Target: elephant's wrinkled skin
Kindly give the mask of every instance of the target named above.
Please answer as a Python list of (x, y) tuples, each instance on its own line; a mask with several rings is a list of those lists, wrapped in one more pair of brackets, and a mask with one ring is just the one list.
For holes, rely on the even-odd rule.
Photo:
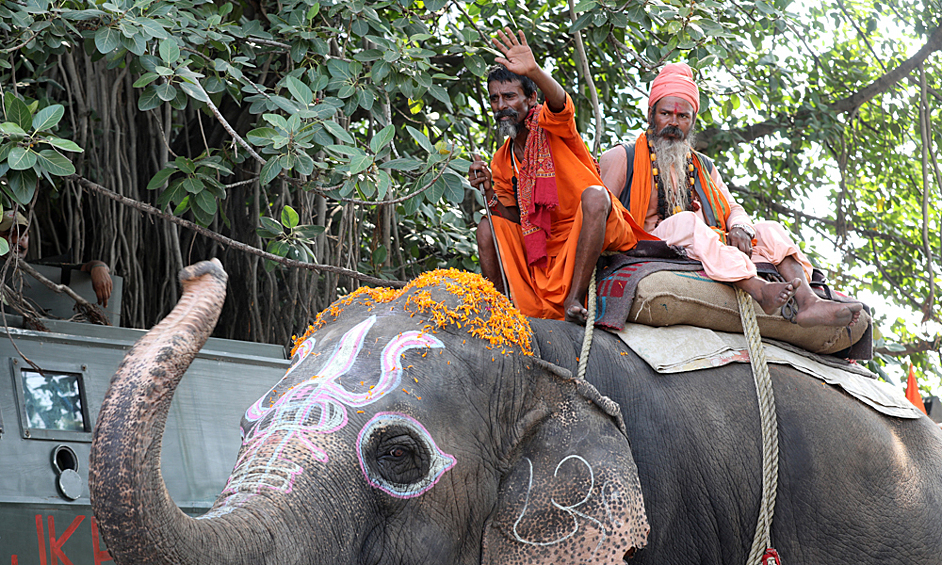
[[(497, 345), (480, 338), (473, 312), (459, 307), (473, 283), (464, 278), (457, 296), (430, 277), (399, 294), (364, 294), (322, 315), (328, 321), (298, 347), (300, 361), (271, 392), (249, 408), (242, 423), (245, 438), (235, 470), (211, 512), (196, 520), (183, 515), (170, 501), (159, 472), (160, 439), (173, 388), (215, 322), (226, 278), (218, 263), (191, 267), (181, 305), (131, 351), (114, 379), (95, 431), (90, 470), (91, 499), (103, 535), (117, 563), (278, 564), (622, 563), (744, 564), (754, 534), (761, 486), (761, 446), (755, 394), (748, 364), (673, 376), (657, 375), (614, 337), (597, 331), (585, 383), (571, 378), (582, 339), (582, 328), (562, 322), (531, 320), (533, 357), (520, 354), (527, 334), (499, 305), (475, 309), (494, 326), (509, 319), (504, 336), (518, 343)], [(839, 391), (792, 370), (772, 367), (780, 434), (779, 488), (771, 539), (785, 563), (834, 564), (942, 563), (942, 432), (927, 419), (906, 421), (881, 416)]]

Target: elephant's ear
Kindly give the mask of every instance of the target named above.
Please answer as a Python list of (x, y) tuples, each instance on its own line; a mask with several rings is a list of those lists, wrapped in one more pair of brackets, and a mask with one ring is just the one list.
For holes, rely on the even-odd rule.
[(488, 522), (484, 534), (483, 563), (517, 564), (623, 563), (624, 557), (645, 544), (649, 528), (645, 514), (639, 478), (617, 405), (584, 380), (573, 379), (567, 370), (543, 362), (537, 362), (547, 374), (537, 379), (529, 398), (536, 399), (525, 411), (514, 435), (519, 439), (508, 452), (509, 470), (501, 484), (497, 509)]

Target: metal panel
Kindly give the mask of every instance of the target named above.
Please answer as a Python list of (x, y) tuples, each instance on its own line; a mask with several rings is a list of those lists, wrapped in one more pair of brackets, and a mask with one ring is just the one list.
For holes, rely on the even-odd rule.
[[(62, 551), (74, 565), (93, 565), (109, 559), (94, 529), (87, 485), (87, 467), (90, 445), (79, 433), (54, 430), (44, 438), (37, 437), (37, 429), (23, 425), (18, 416), (25, 405), (21, 379), (22, 368), (29, 368), (21, 354), (45, 369), (81, 376), (83, 406), (89, 426), (93, 426), (112, 375), (128, 349), (145, 333), (141, 330), (47, 321), (51, 332), (39, 332), (11, 327), (5, 332), (0, 324), (0, 412), (8, 417), (0, 442), (0, 563), (43, 563), (42, 556), (52, 560), (53, 548)], [(245, 409), (265, 393), (283, 376), (288, 364), (283, 347), (211, 338), (188, 370), (175, 395), (166, 426), (161, 453), (162, 472), (171, 497), (186, 512), (193, 515), (204, 513), (223, 489), (241, 446), (239, 424)], [(67, 446), (75, 453), (81, 485), (80, 495), (73, 501), (65, 497), (57, 482), (60, 473), (52, 461), (59, 446)], [(30, 430), (29, 437), (12, 429), (16, 426)], [(3, 376), (3, 366), (9, 367), (10, 376)], [(7, 316), (8, 323), (14, 324), (13, 317)]]

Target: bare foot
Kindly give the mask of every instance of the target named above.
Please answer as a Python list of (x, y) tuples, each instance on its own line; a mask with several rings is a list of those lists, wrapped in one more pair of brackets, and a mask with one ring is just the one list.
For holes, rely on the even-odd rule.
[(572, 322), (581, 325), (585, 325), (587, 320), (588, 312), (580, 303), (567, 299), (564, 305), (565, 317), (566, 321)]
[(771, 315), (776, 313), (788, 300), (794, 296), (802, 281), (797, 278), (787, 282), (769, 282), (757, 277), (735, 282), (734, 286), (743, 289), (753, 297), (765, 313)]
[(803, 327), (826, 326), (853, 326), (859, 318), (863, 307), (862, 303), (844, 303), (825, 300), (816, 297), (807, 304), (800, 304), (798, 313), (796, 317), (796, 323)]

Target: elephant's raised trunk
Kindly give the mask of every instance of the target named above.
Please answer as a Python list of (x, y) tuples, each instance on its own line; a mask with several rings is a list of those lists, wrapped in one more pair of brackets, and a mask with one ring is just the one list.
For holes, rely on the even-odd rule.
[(96, 425), (90, 457), (89, 482), (92, 506), (102, 533), (115, 562), (120, 564), (207, 563), (239, 563), (264, 549), (271, 539), (261, 524), (254, 526), (242, 523), (240, 528), (227, 527), (225, 519), (195, 520), (185, 515), (171, 499), (162, 477), (160, 459), (162, 437), (173, 394), (182, 376), (212, 331), (224, 301), (227, 276), (216, 259), (185, 268), (180, 275), (183, 286), (183, 297), (171, 314), (138, 341), (124, 359), (111, 382)]

